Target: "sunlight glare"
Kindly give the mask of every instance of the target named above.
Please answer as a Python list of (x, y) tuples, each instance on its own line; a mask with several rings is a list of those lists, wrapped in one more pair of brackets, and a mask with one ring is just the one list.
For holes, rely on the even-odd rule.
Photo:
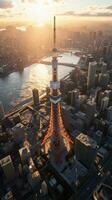
[(36, 24), (40, 27), (42, 26), (50, 19), (51, 15), (50, 9), (48, 5), (46, 5), (44, 0), (40, 0), (42, 1), (36, 1), (38, 2), (34, 4), (30, 4), (28, 10), (30, 16), (30, 20), (31, 18), (35, 23), (36, 21)]

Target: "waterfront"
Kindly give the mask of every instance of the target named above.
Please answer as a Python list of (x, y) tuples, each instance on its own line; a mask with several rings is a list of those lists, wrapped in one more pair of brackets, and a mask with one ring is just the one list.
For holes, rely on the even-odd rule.
[[(89, 4), (91, 16), (96, 19), (90, 20), (88, 15), (88, 22), (86, 25), (83, 13), (89, 8), (86, 2), (84, 5), (69, 3), (65, 0), (63, 2), (58, 0), (50, 1), (43, 0), (31, 1), (21, 1), (16, 3), (17, 0), (4, 0), (4, 3), (0, 0), (0, 8), (3, 8), (3, 16), (5, 17), (2, 23), (6, 29), (0, 30), (0, 132), (0, 199), (25, 200), (63, 200), (89, 200), (102, 198), (112, 200), (112, 111), (112, 35), (109, 22), (100, 17), (95, 17), (100, 12), (92, 8), (96, 7), (105, 8), (105, 13), (110, 13), (111, 5), (104, 5), (99, 3), (95, 5), (91, 3)], [(54, 27), (52, 17), (48, 14), (52, 15), (56, 13), (57, 17), (54, 16)], [(66, 8), (73, 11), (73, 16)], [(78, 13), (78, 18), (75, 17), (74, 13)], [(33, 19), (37, 23), (30, 23)], [(78, 11), (81, 6), (81, 12)]]
[[(45, 90), (46, 86), (48, 86), (51, 78), (52, 67), (44, 64), (39, 64), (37, 63), (25, 68), (23, 72), (14, 72), (3, 78), (0, 78), (0, 102), (1, 100), (3, 104), (6, 112), (13, 108), (13, 106), (14, 106), (22, 101), (23, 101), (28, 98), (31, 97), (33, 88), (38, 88), (41, 95)], [(65, 61), (65, 62), (77, 64), (79, 60), (79, 57), (75, 56), (74, 54), (68, 53), (63, 53), (59, 58), (59, 62), (61, 62)], [(63, 78), (65, 76), (72, 71), (72, 68), (71, 67), (63, 66), (59, 65), (59, 69), (58, 71), (59, 75), (59, 79)], [(48, 60), (50, 59), (48, 58), (47, 58)]]

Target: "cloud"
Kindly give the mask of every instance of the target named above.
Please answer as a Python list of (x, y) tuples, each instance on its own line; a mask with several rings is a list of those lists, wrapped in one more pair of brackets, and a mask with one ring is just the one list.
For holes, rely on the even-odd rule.
[(11, 8), (14, 6), (12, 1), (10, 0), (0, 0), (0, 9), (4, 9)]
[(77, 14), (75, 12), (71, 10), (72, 11), (68, 11), (60, 14), (58, 15), (71, 16), (75, 16)]
[[(44, 0), (45, 5), (47, 6), (51, 9), (55, 8), (55, 13), (56, 11), (57, 15), (66, 16), (76, 16), (81, 17), (79, 16), (92, 17), (100, 17), (98, 16), (105, 17), (112, 17), (112, 5), (107, 4), (106, 6), (102, 5), (96, 5), (89, 7), (84, 10), (76, 10), (78, 11), (73, 10), (69, 10), (69, 8), (63, 6), (63, 5), (65, 2), (65, 0)], [(42, 1), (40, 0), (17, 0), (19, 1), (11, 0), (0, 0), (0, 17), (7, 17), (26, 16), (27, 14), (27, 9), (30, 3), (34, 4), (35, 3)], [(64, 11), (66, 12), (61, 13), (61, 10), (65, 10), (62, 8), (68, 9)], [(55, 4), (51, 4), (52, 1)], [(19, 4), (17, 3), (18, 1), (19, 3)], [(68, 1), (70, 0), (66, 0)]]
[(59, 15), (68, 16), (85, 16), (89, 17), (93, 16), (97, 17), (101, 16), (101, 17), (105, 16), (106, 17), (112, 17), (112, 7), (111, 5), (107, 7), (108, 6), (96, 6), (98, 5), (90, 7), (87, 9), (87, 10), (79, 12), (75, 12), (72, 10), (59, 14)]
[(106, 8), (110, 10), (112, 9), (112, 5), (111, 5)]
[(22, 3), (36, 3), (38, 1), (34, 0), (21, 0)]
[(64, 0), (53, 0), (56, 2), (64, 2)]
[(64, 0), (54, 0), (54, 2), (64, 2)]

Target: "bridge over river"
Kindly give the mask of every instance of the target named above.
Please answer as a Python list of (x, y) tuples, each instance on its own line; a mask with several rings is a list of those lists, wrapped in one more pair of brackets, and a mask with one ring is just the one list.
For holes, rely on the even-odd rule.
[[(77, 67), (78, 65), (79, 64), (66, 63), (58, 62), (59, 66), (60, 65), (71, 67), (74, 68), (72, 67)], [(40, 63), (43, 64), (47, 65), (51, 65), (53, 64), (49, 61), (47, 61), (41, 60)]]

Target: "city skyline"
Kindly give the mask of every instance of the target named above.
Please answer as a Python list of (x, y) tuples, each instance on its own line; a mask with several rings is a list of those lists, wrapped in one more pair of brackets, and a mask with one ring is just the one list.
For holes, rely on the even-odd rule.
[(37, 23), (38, 24), (44, 24), (50, 20), (52, 19), (53, 15), (57, 15), (63, 17), (64, 20), (64, 18), (73, 17), (71, 18), (78, 17), (91, 19), (93, 18), (98, 20), (99, 19), (110, 20), (112, 17), (112, 7), (111, 0), (105, 1), (107, 0), (93, 0), (95, 1), (89, 0), (83, 0), (85, 1), (79, 3), (79, 1), (77, 0), (68, 0), (70, 1), (64, 0), (16, 0), (0, 0), (0, 18), (1, 20), (6, 19), (15, 20), (19, 19), (20, 20), (30, 20)]
[(0, 200), (53, 200), (87, 200), (112, 199), (112, 95), (112, 6), (110, 1), (100, 0), (82, 0), (81, 2), (77, 0), (0, 0), (0, 20), (0, 35)]

